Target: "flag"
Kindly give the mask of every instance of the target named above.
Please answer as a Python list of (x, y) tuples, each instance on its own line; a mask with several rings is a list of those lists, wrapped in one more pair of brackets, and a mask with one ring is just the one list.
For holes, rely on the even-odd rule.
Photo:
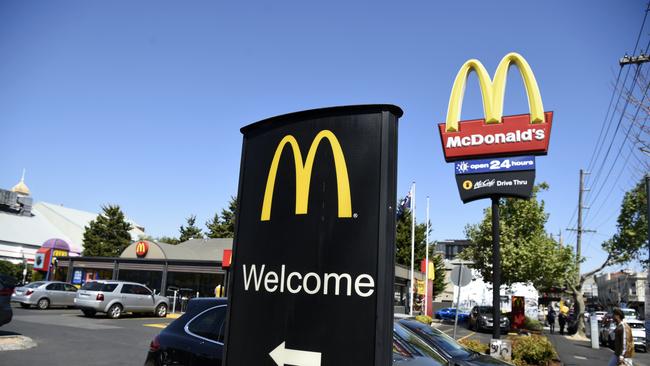
[(407, 209), (411, 210), (411, 190), (409, 190), (409, 191), (405, 197), (400, 201), (400, 210), (403, 211)]

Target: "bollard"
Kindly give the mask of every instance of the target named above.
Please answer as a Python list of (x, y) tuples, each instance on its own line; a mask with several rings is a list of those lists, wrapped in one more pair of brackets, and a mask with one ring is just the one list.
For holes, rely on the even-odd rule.
[(177, 290), (174, 290), (173, 298), (172, 313), (175, 313), (175, 309), (177, 298)]

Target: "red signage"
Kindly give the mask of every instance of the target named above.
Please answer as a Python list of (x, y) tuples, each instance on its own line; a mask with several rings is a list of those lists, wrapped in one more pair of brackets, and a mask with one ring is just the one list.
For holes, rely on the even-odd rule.
[(228, 268), (231, 266), (232, 254), (232, 250), (228, 249), (225, 249), (223, 252), (222, 263), (222, 268)]
[(136, 253), (137, 257), (141, 258), (145, 257), (148, 252), (149, 246), (147, 242), (145, 241), (141, 241), (137, 243), (136, 244)]
[(545, 122), (531, 124), (529, 114), (502, 117), (502, 123), (486, 124), (484, 119), (465, 121), (460, 121), (458, 132), (447, 132), (447, 128), (445, 123), (438, 124), (445, 158), (447, 162), (464, 159), (472, 159), (482, 157), (488, 157), (519, 155), (543, 155), (547, 154), (550, 138), (553, 112), (544, 112)]

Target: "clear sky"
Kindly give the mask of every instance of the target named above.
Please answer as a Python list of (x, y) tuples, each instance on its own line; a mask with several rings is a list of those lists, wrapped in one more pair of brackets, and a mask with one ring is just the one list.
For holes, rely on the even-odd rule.
[[(642, 0), (616, 1), (319, 1), (230, 2), (204, 1), (35, 1), (7, 0), (0, 2), (0, 187), (9, 188), (19, 180), (22, 169), (27, 168), (26, 181), (35, 199), (98, 213), (102, 204), (117, 203), (152, 236), (175, 235), (186, 217), (194, 213), (203, 224), (236, 193), (241, 145), (240, 127), (267, 117), (310, 108), (363, 103), (393, 103), (405, 109), (399, 131), (398, 195), (406, 195), (411, 181), (417, 181), (418, 217), (425, 218), (425, 196), (430, 195), (433, 239), (462, 238), (465, 224), (479, 221), (489, 200), (462, 205), (455, 185), (452, 166), (444, 163), (435, 124), (444, 121), (451, 84), (460, 65), (469, 58), (481, 59), (491, 74), (502, 56), (513, 50), (522, 54), (531, 65), (539, 82), (545, 109), (555, 111), (549, 156), (538, 159), (537, 181), (547, 181), (552, 188), (542, 195), (550, 216), (548, 231), (566, 230), (577, 205), (578, 169), (588, 167), (618, 72), (618, 58), (633, 50), (646, 5)], [(611, 235), (622, 194), (640, 174), (625, 153), (599, 199), (585, 225), (599, 233), (587, 235), (583, 246), (588, 268), (604, 258), (599, 244)], [(521, 80), (513, 68), (506, 97), (504, 114), (528, 113)], [(462, 118), (482, 118), (482, 108), (475, 76), (470, 77)], [(648, 25), (640, 42), (645, 47), (650, 29)], [(624, 172), (615, 180), (619, 167)]]

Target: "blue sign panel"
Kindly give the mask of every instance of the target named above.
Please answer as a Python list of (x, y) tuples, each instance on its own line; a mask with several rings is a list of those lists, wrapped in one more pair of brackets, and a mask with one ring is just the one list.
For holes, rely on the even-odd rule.
[(82, 270), (78, 269), (76, 269), (73, 273), (72, 283), (75, 284), (81, 284), (82, 282)]
[(457, 175), (462, 174), (472, 174), (496, 172), (511, 171), (535, 170), (535, 156), (520, 156), (518, 157), (497, 158), (489, 159), (473, 160), (459, 161), (455, 162), (455, 172)]

